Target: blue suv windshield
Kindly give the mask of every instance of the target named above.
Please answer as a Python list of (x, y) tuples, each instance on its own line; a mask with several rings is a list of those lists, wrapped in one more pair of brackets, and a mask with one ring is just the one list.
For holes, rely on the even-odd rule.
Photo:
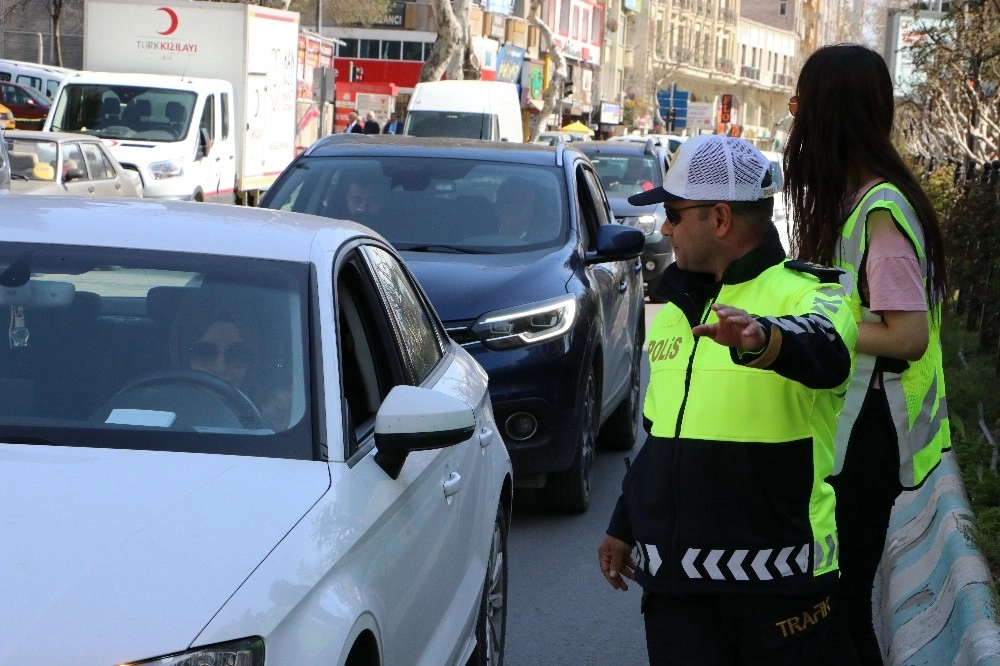
[(568, 198), (563, 173), (559, 168), (508, 162), (429, 157), (372, 156), (368, 157), (318, 157), (303, 159), (300, 168), (292, 170), (276, 186), (268, 205), (272, 208), (352, 220), (374, 229), (400, 250), (475, 253), (523, 252), (565, 244), (569, 229)]

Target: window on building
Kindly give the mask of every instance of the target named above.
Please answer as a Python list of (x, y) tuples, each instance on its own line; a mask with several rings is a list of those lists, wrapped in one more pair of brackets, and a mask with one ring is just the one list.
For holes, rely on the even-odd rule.
[(385, 60), (401, 60), (401, 42), (393, 40), (385, 40), (381, 42), (381, 58)]
[(591, 39), (590, 27), (591, 23), (590, 10), (583, 10), (581, 14), (580, 33), (580, 39), (585, 42), (590, 43)]
[(787, 16), (787, 2), (784, 0), (779, 1), (779, 10), (778, 12), (779, 16)]
[(591, 32), (593, 43), (603, 43), (602, 34), (603, 36), (603, 13), (602, 9), (598, 7), (594, 7), (593, 10)]
[(559, 8), (559, 33), (567, 36), (570, 32), (570, 14), (571, 4), (570, 0), (561, 0)]
[(575, 39), (580, 39), (580, 13), (579, 8), (573, 7), (571, 10), (571, 31), (570, 36)]
[(740, 66), (746, 66), (747, 62), (747, 47), (744, 43), (741, 47), (741, 53)]
[(379, 58), (380, 48), (380, 40), (362, 39), (360, 42), (358, 57), (362, 58), (377, 59)]
[(402, 44), (402, 60), (415, 61), (423, 61), (423, 42), (418, 42), (404, 41)]
[(344, 39), (345, 44), (343, 46), (339, 46), (337, 53), (338, 57), (358, 57), (359, 45), (359, 41), (356, 39)]

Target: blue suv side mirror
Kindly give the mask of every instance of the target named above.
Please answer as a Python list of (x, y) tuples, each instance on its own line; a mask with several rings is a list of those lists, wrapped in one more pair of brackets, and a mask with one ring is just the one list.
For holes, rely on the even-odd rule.
[(587, 264), (591, 264), (622, 260), (634, 259), (642, 253), (645, 241), (645, 235), (639, 230), (633, 227), (629, 227), (616, 223), (610, 223), (599, 227), (597, 236), (596, 251), (587, 252), (585, 259)]

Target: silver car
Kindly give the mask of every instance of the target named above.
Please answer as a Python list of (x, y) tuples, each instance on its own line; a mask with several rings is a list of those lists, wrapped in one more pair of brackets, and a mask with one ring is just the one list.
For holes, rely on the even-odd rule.
[(137, 173), (123, 168), (99, 138), (80, 134), (18, 130), (9, 130), (3, 135), (10, 162), (11, 192), (19, 194), (69, 195), (95, 197), (138, 197), (142, 195), (141, 182)]

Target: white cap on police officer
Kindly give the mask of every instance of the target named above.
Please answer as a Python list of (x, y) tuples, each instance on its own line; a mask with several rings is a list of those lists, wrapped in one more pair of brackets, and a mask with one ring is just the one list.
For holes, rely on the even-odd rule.
[(684, 200), (717, 201), (754, 201), (775, 196), (777, 189), (770, 175), (770, 161), (751, 143), (743, 139), (716, 134), (695, 136), (685, 140), (675, 152), (663, 186), (630, 196), (627, 201), (634, 205), (648, 205), (656, 203)]

